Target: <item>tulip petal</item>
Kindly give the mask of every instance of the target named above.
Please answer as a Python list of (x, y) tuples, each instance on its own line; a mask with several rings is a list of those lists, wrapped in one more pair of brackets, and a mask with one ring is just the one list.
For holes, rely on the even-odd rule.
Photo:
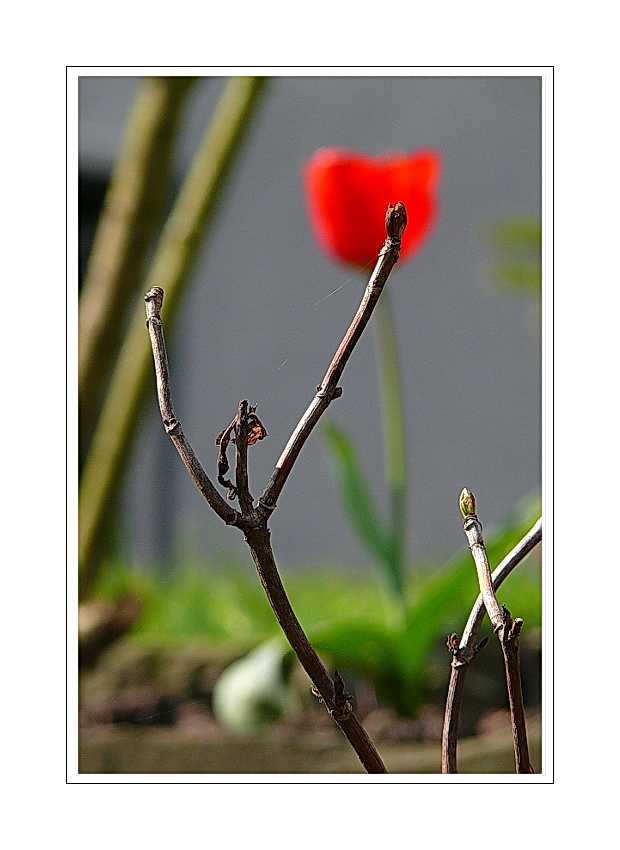
[(385, 214), (388, 204), (401, 201), (407, 209), (408, 225), (402, 240), (401, 259), (412, 256), (430, 231), (437, 213), (436, 192), (440, 169), (439, 155), (430, 150), (404, 154), (394, 154), (373, 158), (347, 149), (325, 148), (316, 152), (306, 166), (304, 176), (310, 221), (318, 242), (324, 250), (338, 261), (359, 267), (374, 263), (385, 238)]

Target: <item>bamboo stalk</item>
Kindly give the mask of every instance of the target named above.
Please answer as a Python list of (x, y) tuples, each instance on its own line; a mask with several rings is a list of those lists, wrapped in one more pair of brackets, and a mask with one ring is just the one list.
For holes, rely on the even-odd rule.
[[(166, 289), (171, 319), (177, 310), (194, 261), (213, 213), (222, 183), (230, 168), (235, 154), (248, 130), (252, 113), (264, 88), (265, 77), (233, 77), (227, 84), (162, 233), (146, 282), (148, 288), (159, 285)], [(79, 558), (80, 598), (87, 596), (98, 568), (100, 545), (109, 511), (114, 502), (117, 485), (131, 449), (149, 380), (151, 352), (144, 331), (144, 308), (141, 303), (136, 308), (120, 352), (80, 481)]]
[(145, 77), (141, 82), (128, 122), (122, 148), (108, 189), (92, 247), (80, 296), (79, 313), (78, 382), (80, 413), (80, 443), (85, 454), (96, 422), (106, 384), (122, 342), (121, 336), (128, 310), (141, 288), (146, 256), (163, 217), (165, 199), (171, 180), (173, 150), (178, 123), (188, 94), (197, 77), (162, 77)]

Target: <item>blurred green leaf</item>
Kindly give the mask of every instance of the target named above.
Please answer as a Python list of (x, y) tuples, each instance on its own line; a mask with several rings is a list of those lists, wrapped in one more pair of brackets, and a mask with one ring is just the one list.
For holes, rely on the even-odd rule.
[(331, 662), (334, 666), (355, 671), (368, 677), (371, 682), (377, 682), (388, 668), (392, 666), (394, 655), (392, 643), (393, 639), (393, 632), (386, 623), (380, 624), (365, 623), (361, 620), (351, 620), (311, 631), (310, 639), (317, 651), (328, 654)]
[(353, 439), (342, 428), (332, 421), (325, 421), (321, 428), (329, 460), (336, 482), (341, 503), (354, 531), (369, 551), (376, 556), (390, 587), (400, 595), (400, 580), (395, 563), (395, 546), (392, 533), (384, 527), (365, 478), (360, 457)]
[(203, 565), (189, 564), (161, 575), (139, 570), (128, 570), (116, 564), (107, 564), (97, 585), (97, 594), (107, 598), (114, 598), (124, 593), (133, 593), (143, 600), (143, 613), (134, 628), (134, 632), (146, 636), (159, 636), (171, 640), (193, 637), (202, 637), (218, 643), (233, 642), (250, 645), (279, 633), (279, 628), (260, 584), (253, 573), (240, 565), (222, 566), (207, 568)]
[(524, 262), (518, 263), (514, 262), (493, 265), (492, 274), (501, 286), (509, 288), (513, 288), (532, 291), (536, 294), (540, 293), (541, 285), (541, 270), (540, 265), (533, 263), (527, 264)]
[(323, 568), (310, 565), (305, 569), (286, 577), (286, 587), (302, 625), (310, 632), (329, 629), (335, 624), (355, 622), (382, 628), (394, 618), (393, 606), (381, 580), (376, 578), (374, 574), (353, 574), (334, 565)]
[[(414, 600), (408, 609), (406, 625), (398, 645), (400, 654), (399, 665), (403, 672), (405, 679), (413, 682), (423, 679), (431, 648), (444, 632), (458, 631), (462, 629), (479, 593), (475, 567), (469, 551), (464, 545), (464, 551), (456, 555), (440, 570), (418, 582)], [(485, 544), (492, 571), (533, 526), (540, 514), (540, 501), (536, 498), (527, 501), (504, 523), (498, 528), (485, 531)], [(515, 575), (525, 566), (521, 563), (497, 592), (501, 602), (507, 586), (520, 584)], [(537, 590), (538, 603), (541, 597), (540, 575), (532, 582), (530, 573), (529, 590)], [(528, 607), (531, 615), (535, 602)]]
[(540, 295), (542, 284), (542, 266), (541, 262), (542, 242), (542, 226), (539, 219), (531, 217), (516, 217), (497, 222), (492, 229), (490, 239), (493, 251), (497, 258), (491, 270), (492, 277), (500, 286), (533, 292)]
[[(424, 576), (417, 573), (412, 599), (408, 606), (405, 627), (399, 629), (388, 619), (368, 624), (353, 607), (345, 620), (312, 632), (311, 639), (320, 650), (328, 654), (335, 664), (358, 672), (372, 681), (381, 697), (403, 714), (410, 714), (427, 699), (432, 650), (449, 633), (463, 628), (479, 592), (475, 567), (465, 543), (464, 551), (456, 555), (442, 568)], [(531, 554), (503, 584), (498, 593), (499, 598), (531, 627), (539, 627), (542, 598), (540, 570), (533, 566)], [(500, 527), (485, 532), (485, 541), (491, 565), (494, 569), (531, 528), (540, 514), (540, 504), (538, 498), (526, 502)]]
[(542, 225), (539, 219), (532, 217), (512, 217), (498, 222), (493, 229), (493, 237), (496, 248), (504, 251), (526, 253), (533, 255), (540, 256), (542, 241)]
[[(316, 564), (284, 577), (287, 592), (310, 641), (331, 666), (362, 675), (373, 685), (379, 698), (405, 716), (414, 712), (429, 695), (436, 650), (445, 642), (445, 634), (462, 631), (478, 593), (475, 567), (464, 536), (462, 549), (441, 568), (430, 571), (419, 566), (408, 588), (405, 625), (397, 617), (384, 585), (374, 575), (352, 575), (334, 565), (318, 569)], [(281, 633), (256, 575), (243, 563), (210, 566), (186, 564), (183, 569), (171, 571), (167, 576), (156, 576), (109, 565), (99, 583), (99, 593), (110, 598), (132, 591), (144, 601), (144, 613), (134, 628), (134, 634), (177, 642), (190, 637), (200, 637), (216, 644), (233, 644), (250, 650)], [(541, 626), (542, 589), (538, 553), (532, 552), (500, 587), (497, 599), (525, 621), (524, 634)], [(491, 568), (495, 568), (533, 526), (540, 513), (540, 499), (535, 497), (520, 505), (500, 527), (485, 529), (484, 535)], [(446, 677), (450, 659), (445, 651)], [(478, 507), (484, 521), (484, 503)]]

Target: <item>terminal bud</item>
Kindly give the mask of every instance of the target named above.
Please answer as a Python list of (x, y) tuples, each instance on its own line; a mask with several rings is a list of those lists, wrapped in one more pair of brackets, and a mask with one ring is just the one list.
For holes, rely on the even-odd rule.
[(464, 518), (475, 515), (476, 511), (475, 499), (473, 493), (467, 487), (462, 489), (459, 499), (459, 507)]

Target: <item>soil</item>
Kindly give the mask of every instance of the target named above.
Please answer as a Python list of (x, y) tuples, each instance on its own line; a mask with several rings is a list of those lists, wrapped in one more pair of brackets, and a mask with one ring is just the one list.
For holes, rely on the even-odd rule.
[[(364, 772), (334, 723), (312, 694), (303, 670), (293, 669), (292, 682), (299, 696), (297, 709), (251, 735), (234, 734), (223, 728), (214, 715), (211, 706), (212, 690), (221, 672), (243, 652), (238, 648), (217, 648), (195, 641), (176, 648), (149, 645), (127, 635), (102, 651), (96, 662), (80, 673), (80, 773), (194, 773), (198, 774), (309, 773), (351, 773)], [(353, 707), (392, 772), (439, 773), (444, 703), (449, 664), (446, 657), (444, 678), (414, 717), (399, 717), (391, 707), (379, 704), (371, 686), (352, 674), (343, 673), (348, 690), (354, 692)], [(477, 664), (470, 672), (461, 718), (460, 735), (473, 739), (459, 746), (459, 772), (514, 773), (509, 714), (505, 706), (505, 684), (492, 664)], [(531, 686), (539, 668), (538, 652), (523, 652), (524, 685), (532, 759), (540, 771), (541, 720), (536, 688)]]

